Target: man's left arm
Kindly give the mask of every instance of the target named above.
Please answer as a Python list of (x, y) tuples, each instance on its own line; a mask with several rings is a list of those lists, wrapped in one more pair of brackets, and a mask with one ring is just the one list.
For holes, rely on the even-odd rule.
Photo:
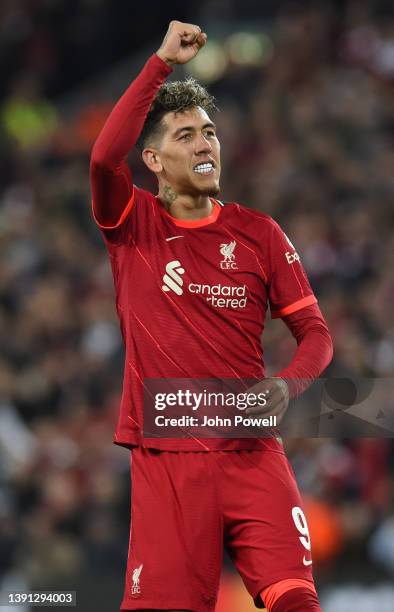
[(285, 380), (289, 387), (290, 397), (295, 397), (299, 395), (324, 371), (331, 361), (333, 356), (333, 343), (325, 320), (317, 303), (282, 318), (296, 340), (297, 344), (297, 350), (290, 364), (273, 376)]
[(279, 422), (286, 411), (289, 399), (299, 395), (328, 367), (333, 355), (333, 345), (327, 325), (318, 305), (299, 257), (293, 245), (278, 225), (273, 220), (269, 245), (269, 266), (270, 274), (268, 288), (272, 318), (282, 318), (296, 340), (297, 348), (292, 361), (285, 368), (258, 384), (260, 388), (263, 383), (264, 390), (268, 392), (266, 409), (262, 411), (261, 407), (247, 408), (246, 414), (259, 414), (263, 412), (277, 416)]
[(317, 304), (313, 304), (284, 317), (283, 320), (296, 340), (297, 348), (294, 356), (289, 365), (272, 376), (259, 383), (259, 391), (262, 384), (263, 390), (268, 392), (266, 408), (263, 412), (259, 406), (246, 409), (247, 414), (259, 414), (264, 413), (276, 415), (279, 423), (286, 410), (289, 399), (298, 396), (310, 386), (314, 380), (318, 378), (331, 362), (333, 355), (333, 343), (325, 320)]

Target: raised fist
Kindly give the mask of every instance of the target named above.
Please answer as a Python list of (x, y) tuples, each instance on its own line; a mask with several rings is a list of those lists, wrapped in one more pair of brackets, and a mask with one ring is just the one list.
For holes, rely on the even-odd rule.
[(184, 64), (191, 60), (205, 44), (207, 39), (207, 35), (201, 31), (200, 27), (192, 24), (183, 23), (178, 21), (171, 21), (167, 32), (160, 47), (157, 52), (157, 55), (168, 64)]

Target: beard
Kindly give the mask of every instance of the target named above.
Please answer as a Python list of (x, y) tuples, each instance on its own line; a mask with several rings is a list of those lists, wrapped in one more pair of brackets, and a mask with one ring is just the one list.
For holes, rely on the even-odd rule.
[(220, 192), (220, 186), (218, 185), (214, 185), (216, 186), (210, 186), (203, 190), (199, 190), (199, 194), (202, 195), (206, 196), (211, 197), (217, 196)]
[(192, 195), (196, 195), (203, 196), (213, 197), (217, 196), (220, 192), (220, 186), (219, 182), (215, 182), (205, 186), (194, 184), (192, 190)]
[(172, 186), (173, 190), (178, 194), (184, 194), (193, 197), (205, 196), (208, 197), (216, 197), (220, 192), (220, 187), (219, 178), (213, 177), (211, 181), (202, 181), (197, 178), (184, 177), (182, 180), (173, 181)]

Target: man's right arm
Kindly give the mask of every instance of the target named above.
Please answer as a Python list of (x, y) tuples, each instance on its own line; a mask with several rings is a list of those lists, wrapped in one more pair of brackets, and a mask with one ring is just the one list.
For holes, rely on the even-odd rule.
[(157, 92), (172, 70), (171, 64), (184, 64), (191, 60), (205, 44), (207, 37), (198, 26), (177, 21), (172, 21), (158, 51), (148, 61), (139, 75), (131, 84), (113, 109), (96, 141), (92, 151), (90, 169), (91, 186), (93, 199), (93, 212), (97, 222), (103, 228), (111, 229), (120, 225), (133, 203), (133, 186), (131, 174), (126, 158), (135, 145), (142, 131), (146, 117)]
[(132, 200), (133, 192), (133, 186), (131, 173), (127, 160), (128, 155), (136, 143), (141, 133), (147, 115), (153, 100), (158, 90), (172, 70), (171, 66), (154, 54), (114, 107), (95, 143), (91, 154), (90, 173), (91, 186), (93, 201), (93, 211), (96, 219), (102, 227), (109, 228), (117, 226)]

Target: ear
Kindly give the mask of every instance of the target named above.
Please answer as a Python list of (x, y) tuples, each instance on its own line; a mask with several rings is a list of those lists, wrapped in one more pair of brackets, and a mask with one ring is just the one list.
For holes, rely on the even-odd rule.
[(163, 168), (160, 158), (160, 154), (157, 149), (149, 148), (145, 148), (142, 153), (142, 158), (147, 167), (153, 172), (157, 174), (161, 172)]

